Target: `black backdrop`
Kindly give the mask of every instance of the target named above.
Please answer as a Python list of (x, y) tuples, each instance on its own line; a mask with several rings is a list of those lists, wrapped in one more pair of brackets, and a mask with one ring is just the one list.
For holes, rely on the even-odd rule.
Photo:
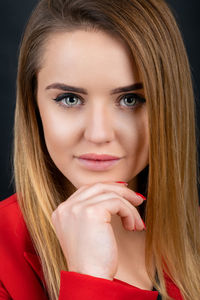
[[(37, 2), (36, 0), (17, 0), (19, 1), (9, 0), (6, 1), (0, 0), (0, 28), (1, 32), (0, 51), (0, 60), (1, 64), (0, 73), (1, 95), (0, 118), (1, 139), (0, 160), (0, 200), (4, 199), (12, 194), (14, 190), (13, 178), (11, 164), (11, 160), (13, 145), (13, 123), (14, 119), (16, 75), (18, 51), (20, 39), (26, 23), (31, 12)], [(200, 4), (200, 0), (168, 0), (168, 2), (172, 8), (182, 32), (189, 58), (191, 66), (196, 99), (197, 121), (198, 131), (200, 128), (199, 122), (200, 112), (200, 84), (200, 43), (199, 39), (200, 17), (199, 19)], [(198, 145), (198, 150), (200, 154), (200, 148)], [(198, 134), (198, 139), (200, 139), (199, 132)]]

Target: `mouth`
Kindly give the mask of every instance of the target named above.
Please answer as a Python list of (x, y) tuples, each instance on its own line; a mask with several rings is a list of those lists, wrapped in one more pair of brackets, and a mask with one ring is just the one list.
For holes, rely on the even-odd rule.
[(86, 153), (88, 154), (84, 154), (78, 157), (81, 159), (85, 159), (89, 160), (102, 161), (115, 160), (120, 158), (120, 157), (108, 154), (102, 154), (90, 153)]
[(90, 170), (99, 171), (107, 170), (108, 169), (112, 167), (118, 163), (121, 159), (121, 158), (106, 160), (88, 159), (77, 157), (78, 161), (81, 165), (82, 166)]

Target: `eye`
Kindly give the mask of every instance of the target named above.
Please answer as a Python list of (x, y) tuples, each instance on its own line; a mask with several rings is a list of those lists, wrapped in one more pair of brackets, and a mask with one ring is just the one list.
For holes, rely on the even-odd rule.
[(141, 95), (133, 93), (130, 94), (127, 94), (122, 97), (120, 97), (119, 101), (118, 99), (118, 103), (119, 103), (123, 100), (125, 104), (121, 106), (125, 106), (130, 109), (134, 109), (137, 106), (147, 101), (141, 96)]
[(75, 106), (77, 103), (79, 99), (80, 101), (79, 97), (74, 94), (70, 93), (64, 93), (66, 94), (62, 94), (57, 97), (58, 98), (52, 99), (55, 101), (59, 103), (59, 105), (66, 106), (67, 108), (70, 107), (68, 108)]
[[(141, 95), (133, 93), (129, 93), (131, 94), (126, 94), (121, 97), (118, 99), (117, 100), (117, 106), (122, 106), (129, 109), (133, 109), (146, 101)], [(70, 108), (75, 107), (80, 105), (84, 105), (84, 101), (82, 98), (80, 101), (80, 96), (78, 96), (72, 93), (66, 93), (59, 95), (57, 98), (53, 99), (55, 101), (60, 105), (64, 107), (65, 108)], [(118, 104), (122, 101), (124, 101), (125, 105)], [(79, 101), (79, 105), (78, 103)]]

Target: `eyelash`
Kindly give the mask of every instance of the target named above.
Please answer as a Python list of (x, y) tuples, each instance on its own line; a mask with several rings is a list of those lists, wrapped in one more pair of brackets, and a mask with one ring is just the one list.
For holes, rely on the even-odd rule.
[[(67, 106), (66, 104), (62, 104), (64, 103), (60, 101), (63, 100), (69, 97), (74, 97), (82, 100), (84, 104), (85, 101), (79, 96), (73, 93), (65, 93), (60, 95), (54, 99), (52, 100), (56, 101), (57, 104), (67, 109), (75, 107), (76, 105)], [(136, 101), (140, 104), (132, 106), (127, 106), (128, 109), (133, 110), (139, 105), (146, 102), (146, 101), (141, 95), (133, 93), (129, 93), (122, 96), (116, 101), (118, 103), (124, 98), (130, 96), (136, 99)], [(84, 105), (83, 103), (82, 105)], [(121, 104), (117, 104), (119, 105)]]

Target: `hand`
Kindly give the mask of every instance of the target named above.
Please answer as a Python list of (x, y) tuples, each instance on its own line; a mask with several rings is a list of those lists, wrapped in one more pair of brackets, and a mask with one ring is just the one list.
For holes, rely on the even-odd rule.
[(116, 214), (121, 217), (122, 223), (126, 230), (138, 230), (140, 231), (144, 229), (144, 224), (135, 206), (140, 205), (144, 200), (139, 198), (134, 191), (119, 183), (109, 183), (97, 183), (89, 185), (84, 185), (75, 192), (65, 201), (60, 204), (52, 214), (52, 222), (55, 228), (55, 231), (67, 261), (68, 266), (68, 270), (80, 273), (112, 280), (117, 272), (118, 262), (118, 251), (114, 233), (111, 224), (111, 216)]

